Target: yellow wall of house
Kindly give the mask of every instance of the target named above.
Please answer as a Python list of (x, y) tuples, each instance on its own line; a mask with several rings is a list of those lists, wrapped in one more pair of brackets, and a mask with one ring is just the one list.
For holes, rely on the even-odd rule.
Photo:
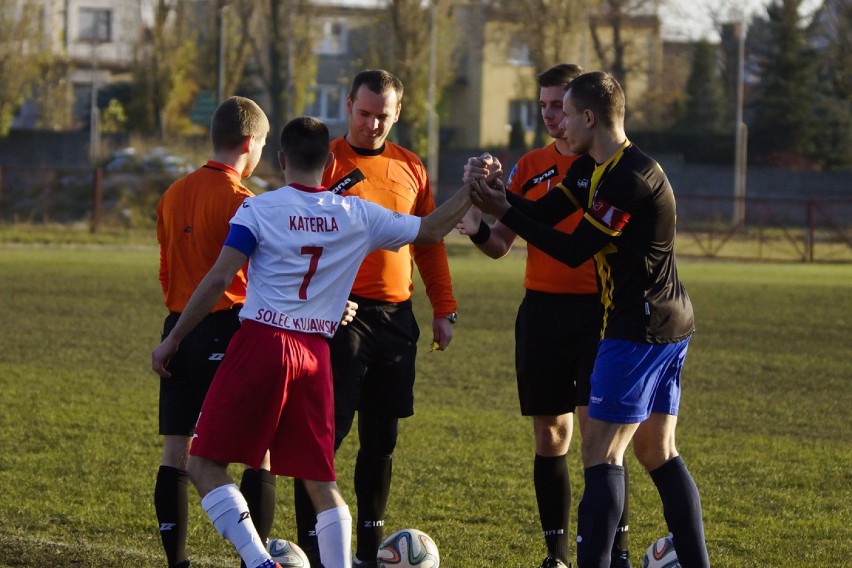
[[(459, 47), (459, 75), (455, 85), (448, 90), (444, 126), (454, 132), (449, 144), (458, 148), (481, 148), (504, 147), (508, 144), (510, 131), (509, 116), (510, 101), (517, 99), (537, 100), (538, 90), (534, 79), (539, 70), (530, 65), (519, 65), (509, 61), (510, 46), (508, 41), (516, 24), (504, 21), (490, 20), (480, 11), (474, 9), (460, 13), (460, 25), (467, 37)], [(658, 21), (652, 18), (639, 20), (621, 30), (626, 45), (625, 54), (627, 69), (626, 92), (628, 103), (628, 126), (652, 124), (656, 119), (653, 105), (661, 81), (662, 47)], [(596, 56), (589, 28), (581, 28), (583, 32), (573, 31), (559, 62), (579, 63), (587, 70), (598, 70), (603, 66)], [(598, 37), (606, 52), (611, 54), (612, 30), (605, 26), (599, 26)], [(527, 138), (528, 145), (532, 143), (532, 133)]]

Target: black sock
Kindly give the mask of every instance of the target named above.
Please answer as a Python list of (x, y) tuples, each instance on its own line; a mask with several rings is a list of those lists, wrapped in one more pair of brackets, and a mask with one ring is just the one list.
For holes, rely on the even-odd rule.
[(317, 518), (315, 509), (304, 485), (304, 481), (294, 478), (294, 504), (297, 533), (297, 543), (303, 550), (308, 558), (312, 568), (323, 568), (320, 560), (319, 547), (316, 532), (316, 524)]
[(369, 456), (361, 450), (357, 453), (354, 478), (354, 485), (357, 502), (357, 523), (356, 532), (357, 538), (356, 555), (359, 560), (371, 561), (375, 559), (384, 534), (384, 518), (391, 484), (392, 472), (392, 457), (388, 455), (378, 456)]
[(673, 540), (679, 561), (685, 568), (709, 568), (710, 564), (706, 547), (700, 498), (697, 488), (681, 457), (677, 456), (649, 473), (660, 494), (663, 505), (663, 510), (667, 525), (673, 536)]
[(624, 501), (622, 513), (616, 529), (614, 545), (612, 551), (613, 557), (626, 556), (628, 552), (629, 536), (629, 479), (627, 463), (625, 459), (622, 465), (624, 469)]
[(611, 552), (615, 531), (623, 506), (624, 480), (623, 467), (611, 464), (601, 464), (584, 469), (585, 485), (584, 493), (578, 509), (577, 559), (579, 568), (609, 568), (611, 560)]
[(157, 475), (154, 494), (154, 503), (159, 525), (159, 531), (169, 567), (175, 567), (187, 561), (186, 554), (186, 547), (188, 516), (188, 493), (189, 481), (186, 471), (171, 467), (160, 465)]
[(571, 508), (571, 490), (569, 473), (566, 456), (547, 457), (536, 454), (534, 462), (534, 482), (536, 497), (541, 525), (549, 556), (568, 562), (570, 542), (569, 524)]
[[(241, 479), (240, 490), (247, 502), (252, 521), (262, 541), (267, 542), (274, 522), (276, 499), (275, 487), (277, 478), (267, 470), (246, 468)], [(246, 568), (245, 563), (241, 560), (241, 567)]]

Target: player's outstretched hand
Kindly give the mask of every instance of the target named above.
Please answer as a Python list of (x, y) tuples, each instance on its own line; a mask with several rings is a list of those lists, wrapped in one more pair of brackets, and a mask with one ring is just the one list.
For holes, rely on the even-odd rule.
[(351, 322), (354, 318), (357, 312), (358, 304), (350, 300), (347, 300), (342, 317), (340, 321), (340, 325), (344, 326)]
[(462, 179), (463, 183), (470, 183), (484, 178), (489, 183), (502, 176), (502, 166), (498, 159), (488, 153), (483, 153), (481, 156), (469, 158), (464, 168), (464, 173)]
[(479, 227), (482, 217), (482, 213), (476, 206), (471, 206), (467, 212), (462, 218), (456, 226), (456, 228), (462, 236), (468, 236), (476, 234), (479, 229)]
[(171, 373), (166, 369), (171, 359), (177, 351), (178, 345), (167, 337), (163, 341), (152, 353), (152, 367), (153, 371), (163, 378), (171, 378)]
[(486, 180), (482, 179), (472, 185), (471, 199), (474, 205), (479, 208), (482, 212), (487, 213), (498, 219), (502, 217), (510, 207), (510, 205), (506, 198), (505, 187), (501, 179), (496, 179), (489, 185)]

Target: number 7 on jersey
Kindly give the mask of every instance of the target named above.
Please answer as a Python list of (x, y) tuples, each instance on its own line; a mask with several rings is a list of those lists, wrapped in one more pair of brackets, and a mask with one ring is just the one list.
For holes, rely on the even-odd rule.
[(307, 300), (307, 289), (312, 278), (318, 267), (319, 259), (323, 251), (323, 247), (313, 246), (305, 246), (301, 248), (301, 255), (310, 255), (310, 260), (308, 269), (304, 276), (299, 292), (299, 299), (303, 300)]

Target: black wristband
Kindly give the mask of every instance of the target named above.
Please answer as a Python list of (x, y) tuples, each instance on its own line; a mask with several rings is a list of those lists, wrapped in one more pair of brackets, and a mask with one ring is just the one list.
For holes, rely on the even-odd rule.
[(470, 240), (475, 244), (479, 245), (485, 243), (490, 238), (491, 230), (488, 224), (483, 220), (481, 220), (477, 233), (469, 236)]

